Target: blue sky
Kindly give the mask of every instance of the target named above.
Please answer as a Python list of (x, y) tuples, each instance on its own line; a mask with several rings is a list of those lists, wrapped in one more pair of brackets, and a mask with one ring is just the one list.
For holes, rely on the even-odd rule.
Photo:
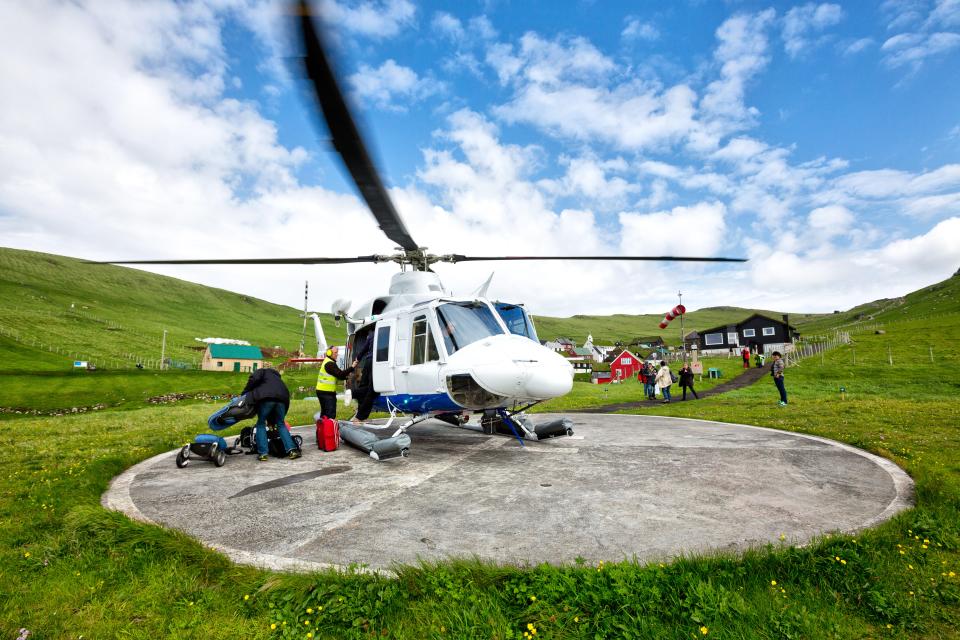
[[(960, 267), (960, 0), (890, 0), (874, 3), (709, 2), (534, 2), (418, 3), (407, 0), (347, 1), (318, 2), (345, 80), (397, 206), (415, 240), (437, 252), (476, 254), (728, 255), (751, 258), (744, 266), (621, 264), (477, 264), (436, 267), (450, 291), (467, 294), (495, 271), (491, 294), (526, 303), (536, 314), (657, 313), (671, 308), (680, 289), (689, 308), (734, 304), (795, 311), (827, 311), (908, 292), (947, 277)], [(296, 65), (284, 3), (247, 0), (61, 3), (50, 0), (0, 6), (0, 35), (9, 54), (0, 63), (5, 96), (0, 115), (0, 244), (93, 259), (332, 256), (390, 252), (392, 244), (379, 233), (328, 147)], [(157, 271), (299, 307), (303, 280), (311, 280), (314, 308), (325, 311), (336, 297), (363, 300), (384, 291), (392, 266), (340, 267), (159, 267)]]

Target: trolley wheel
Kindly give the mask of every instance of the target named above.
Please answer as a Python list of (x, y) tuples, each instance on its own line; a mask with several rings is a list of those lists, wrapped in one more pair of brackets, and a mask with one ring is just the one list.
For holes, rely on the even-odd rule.
[(407, 448), (402, 448), (400, 452), (400, 456), (404, 458), (408, 457), (409, 453), (409, 449)]
[(303, 438), (299, 435), (293, 435), (292, 438), (296, 447), (296, 448), (300, 449), (302, 448)]
[(225, 463), (226, 455), (224, 450), (218, 449), (215, 455), (213, 460), (214, 464), (218, 467), (222, 467)]
[(574, 434), (574, 432), (572, 428), (568, 428), (566, 431), (567, 436), (573, 436)]
[(189, 445), (185, 445), (178, 453), (176, 459), (176, 467), (181, 468), (186, 467), (189, 462)]

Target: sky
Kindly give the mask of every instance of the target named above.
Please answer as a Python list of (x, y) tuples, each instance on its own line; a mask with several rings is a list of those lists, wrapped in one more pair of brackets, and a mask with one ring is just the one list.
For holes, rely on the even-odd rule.
[[(441, 264), (434, 268), (453, 295), (470, 295), (493, 273), (490, 297), (523, 303), (536, 315), (662, 313), (676, 305), (678, 291), (688, 309), (729, 305), (797, 312), (825, 312), (906, 293), (944, 279), (960, 269), (960, 0), (887, 0), (880, 2), (808, 3), (701, 0), (654, 2), (489, 0), (446, 4), (403, 0), (331, 0), (316, 3), (368, 145), (413, 239), (433, 252), (475, 255), (660, 255), (745, 257), (745, 264), (538, 262)], [(0, 245), (96, 260), (359, 256), (393, 251), (346, 176), (304, 81), (285, 3), (272, 0), (133, 1), (34, 0), (0, 3)], [(360, 302), (385, 292), (396, 264), (320, 266), (157, 266), (154, 271), (300, 308), (306, 280), (310, 282), (310, 310), (328, 311), (335, 298)]]

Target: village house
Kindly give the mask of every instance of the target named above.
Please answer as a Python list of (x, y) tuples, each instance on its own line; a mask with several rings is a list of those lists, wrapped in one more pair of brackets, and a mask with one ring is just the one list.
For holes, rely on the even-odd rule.
[(761, 314), (754, 314), (737, 323), (697, 331), (697, 345), (701, 352), (712, 350), (726, 351), (748, 347), (753, 351), (771, 352), (775, 350), (783, 350), (786, 344), (791, 344), (799, 334), (794, 326), (789, 325), (789, 318), (785, 313), (782, 322)]
[(201, 369), (207, 371), (218, 371), (251, 372), (263, 367), (264, 361), (263, 356), (259, 347), (246, 345), (216, 344), (211, 344), (206, 347), (202, 362)]
[(639, 373), (643, 365), (643, 360), (628, 350), (622, 350), (611, 362), (609, 372), (596, 372), (594, 373), (592, 382), (596, 384), (604, 384), (616, 381), (624, 381), (636, 377)]

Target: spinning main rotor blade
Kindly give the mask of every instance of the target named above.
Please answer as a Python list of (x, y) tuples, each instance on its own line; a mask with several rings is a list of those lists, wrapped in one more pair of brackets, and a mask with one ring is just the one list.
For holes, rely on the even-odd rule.
[(502, 261), (525, 260), (583, 260), (606, 261), (662, 261), (685, 262), (747, 262), (747, 259), (722, 257), (657, 256), (484, 256), (468, 256), (460, 254), (454, 254), (443, 257), (443, 261), (452, 263), (476, 261)]
[(251, 259), (210, 259), (188, 260), (137, 260), (115, 261), (91, 262), (91, 264), (187, 264), (192, 265), (215, 264), (333, 264), (356, 263), (376, 263), (386, 261), (382, 256), (371, 255), (351, 258), (273, 258)]
[(309, 4), (306, 0), (300, 0), (296, 6), (305, 52), (303, 60), (307, 73), (313, 85), (332, 139), (333, 146), (338, 152), (363, 198), (386, 236), (407, 251), (416, 251), (419, 247), (410, 235), (381, 182), (377, 169), (367, 150), (337, 82), (335, 73), (314, 23)]

